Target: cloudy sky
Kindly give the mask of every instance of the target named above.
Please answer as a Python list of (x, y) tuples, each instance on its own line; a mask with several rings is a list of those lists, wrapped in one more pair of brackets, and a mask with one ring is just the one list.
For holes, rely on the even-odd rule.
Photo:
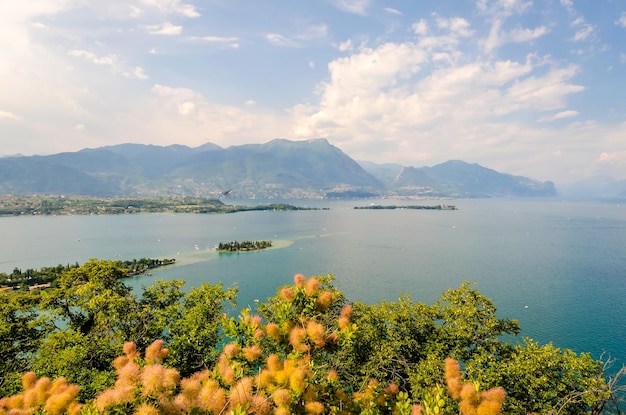
[(451, 159), (462, 159), (502, 171), (562, 183), (600, 174), (626, 180), (626, 1), (622, 0), (306, 0), (26, 0), (0, 3), (0, 155), (55, 153), (129, 142), (161, 145), (182, 144), (194, 147), (209, 142), (224, 146), (266, 142), (276, 138), (299, 140), (324, 137), (356, 160), (394, 162), (417, 167), (433, 165)]

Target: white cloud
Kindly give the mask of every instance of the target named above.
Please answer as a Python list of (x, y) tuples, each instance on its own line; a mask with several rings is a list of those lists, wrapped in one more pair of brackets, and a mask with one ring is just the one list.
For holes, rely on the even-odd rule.
[(81, 123), (74, 125), (73, 129), (77, 131), (81, 131), (85, 130), (86, 127), (85, 124)]
[(343, 52), (347, 51), (351, 51), (353, 48), (352, 41), (349, 39), (345, 41), (340, 43), (338, 46), (338, 50)]
[(388, 7), (384, 8), (384, 9), (387, 13), (397, 15), (402, 15), (403, 13), (396, 9)]
[(512, 30), (509, 34), (509, 38), (510, 42), (518, 43), (527, 42), (538, 38), (550, 32), (546, 26), (541, 26), (534, 29), (524, 28), (517, 28)]
[(112, 66), (118, 64), (118, 58), (114, 54), (110, 54), (106, 56), (98, 56), (94, 53), (89, 51), (83, 50), (72, 50), (68, 52), (68, 55), (76, 57), (80, 57), (92, 63), (99, 65), (107, 65)]
[(568, 82), (578, 71), (578, 67), (573, 64), (568, 67), (564, 68), (551, 69), (546, 75), (537, 77), (533, 76), (520, 81), (507, 90), (507, 94), (520, 108), (524, 108), (548, 111), (563, 108), (565, 105), (565, 99), (568, 94), (584, 91), (584, 86), (572, 84)]
[(123, 75), (127, 78), (134, 79), (138, 79), (145, 80), (149, 78), (145, 73), (145, 71), (142, 67), (138, 66), (134, 68), (132, 72), (124, 72)]
[(426, 20), (424, 19), (420, 19), (420, 20), (412, 25), (412, 28), (416, 35), (426, 35), (428, 32), (428, 24)]
[(297, 47), (298, 43), (291, 39), (283, 35), (274, 33), (270, 33), (265, 36), (265, 37), (269, 42), (277, 46), (286, 47)]
[(595, 159), (590, 171), (590, 175), (599, 175), (612, 177), (620, 179), (624, 176), (616, 175), (616, 172), (626, 171), (626, 149), (622, 148), (609, 151), (603, 151)]
[(473, 31), (469, 29), (470, 25), (468, 21), (463, 18), (457, 17), (447, 19), (445, 18), (437, 18), (437, 26), (442, 29), (448, 29), (452, 33), (461, 37), (468, 37), (472, 35)]
[(166, 22), (160, 25), (152, 25), (146, 26), (146, 28), (150, 34), (161, 35), (179, 35), (182, 31), (182, 26), (173, 25), (169, 22)]
[(8, 121), (15, 122), (20, 121), (23, 119), (21, 117), (11, 112), (5, 111), (0, 110), (0, 122), (3, 121)]
[(594, 27), (592, 25), (588, 24), (584, 24), (584, 27), (576, 31), (575, 35), (569, 40), (571, 40), (575, 42), (583, 41), (587, 39), (593, 32), (594, 31)]
[(580, 114), (578, 111), (570, 110), (566, 110), (568, 111), (563, 111), (558, 113), (554, 115), (554, 119), (560, 119), (567, 118), (576, 117)]
[(141, 3), (149, 7), (153, 8), (157, 10), (163, 14), (178, 14), (190, 18), (199, 17), (200, 15), (195, 6), (191, 4), (187, 4), (183, 3), (179, 0), (141, 0)]
[(187, 115), (192, 114), (195, 108), (195, 104), (190, 101), (186, 101), (181, 103), (177, 106), (178, 110), (178, 114), (183, 115)]
[(510, 43), (522, 43), (532, 41), (550, 32), (546, 26), (541, 26), (533, 29), (520, 27), (517, 27), (508, 32), (500, 31), (502, 23), (500, 20), (495, 20), (492, 24), (489, 35), (483, 42), (484, 51), (488, 53), (498, 48), (503, 45)]
[(199, 37), (197, 36), (187, 37), (187, 41), (196, 42), (201, 42), (222, 45), (229, 48), (236, 49), (240, 46), (238, 37), (231, 37), (209, 36), (203, 36)]
[(501, 18), (516, 14), (522, 14), (533, 5), (533, 0), (477, 0), (476, 5), (477, 9), (488, 14)]
[(623, 12), (620, 17), (620, 18), (615, 21), (615, 24), (621, 27), (622, 27), (626, 28), (626, 12)]
[(188, 40), (193, 41), (197, 41), (213, 43), (230, 43), (237, 42), (239, 39), (236, 37), (231, 37), (209, 36), (203, 36), (199, 37), (193, 36), (188, 38)]
[(67, 53), (70, 56), (82, 58), (89, 62), (98, 65), (109, 66), (113, 73), (117, 73), (128, 79), (139, 79), (144, 80), (148, 78), (143, 67), (137, 66), (130, 70), (123, 69), (118, 57), (112, 53), (105, 56), (99, 56), (90, 51), (82, 50), (72, 50)]
[(303, 32), (295, 36), (296, 38), (304, 40), (320, 39), (328, 36), (328, 26), (322, 23), (322, 24), (313, 25), (307, 26)]
[(129, 16), (133, 18), (137, 18), (141, 16), (142, 12), (141, 9), (133, 5), (129, 5), (130, 10), (129, 15)]
[(370, 6), (371, 2), (370, 0), (330, 0), (332, 3), (334, 5), (340, 9), (354, 14), (363, 15), (367, 14), (367, 11)]
[(581, 114), (577, 111), (571, 110), (565, 110), (567, 111), (562, 111), (550, 116), (544, 117), (543, 117), (539, 120), (542, 122), (548, 122), (563, 119), (576, 117), (580, 115)]

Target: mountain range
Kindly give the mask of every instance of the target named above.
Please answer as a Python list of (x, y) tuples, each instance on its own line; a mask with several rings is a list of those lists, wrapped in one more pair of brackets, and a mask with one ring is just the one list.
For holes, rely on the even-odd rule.
[(183, 195), (212, 196), (227, 195), (238, 198), (395, 197), (500, 197), (553, 196), (557, 194), (554, 184), (499, 172), (476, 164), (453, 160), (430, 167), (417, 168), (395, 164), (378, 164), (367, 162), (357, 162), (324, 139), (301, 141), (276, 139), (263, 144), (252, 144), (223, 148), (211, 143), (193, 148), (182, 145), (161, 146), (137, 144), (124, 144), (42, 156), (16, 156), (0, 158), (0, 193), (13, 194), (54, 194), (96, 196), (142, 196), (146, 197)]

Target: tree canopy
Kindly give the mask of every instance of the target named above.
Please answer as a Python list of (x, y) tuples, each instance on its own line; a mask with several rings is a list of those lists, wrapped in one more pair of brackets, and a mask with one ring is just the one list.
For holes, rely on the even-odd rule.
[(350, 301), (334, 285), (333, 276), (307, 277), (297, 274), (292, 285), (279, 287), (277, 293), (254, 309), (246, 308), (237, 314), (227, 313), (227, 305), (236, 301), (237, 290), (207, 283), (184, 292), (182, 281), (158, 281), (136, 294), (122, 280), (129, 270), (116, 261), (93, 260), (64, 272), (56, 287), (39, 292), (0, 293), (0, 397), (0, 413), (32, 413), (45, 409), (49, 413), (202, 413), (315, 414), (330, 413), (403, 414), (471, 414), (524, 413), (597, 414), (604, 410), (618, 411), (621, 388), (604, 373), (604, 363), (573, 351), (540, 344), (529, 339), (513, 340), (521, 329), (516, 321), (497, 317), (495, 305), (469, 282), (447, 291), (432, 305), (416, 302), (406, 295), (396, 301), (370, 305)]

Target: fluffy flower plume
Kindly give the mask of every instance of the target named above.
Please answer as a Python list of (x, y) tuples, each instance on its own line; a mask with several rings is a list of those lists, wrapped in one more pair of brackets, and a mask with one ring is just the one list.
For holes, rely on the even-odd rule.
[(332, 302), (333, 297), (332, 292), (328, 291), (324, 291), (324, 292), (320, 294), (316, 300), (316, 307), (321, 311), (326, 311), (330, 306)]
[(293, 289), (289, 288), (282, 288), (280, 291), (280, 295), (284, 300), (288, 302), (292, 302), (294, 300), (295, 296)]
[(168, 349), (163, 348), (163, 343), (164, 344), (162, 340), (155, 340), (151, 345), (147, 347), (145, 354), (145, 359), (147, 363), (159, 363), (164, 360), (168, 353)]
[(318, 279), (314, 277), (312, 277), (306, 281), (304, 289), (305, 295), (308, 297), (313, 297), (318, 291), (320, 283)]
[(291, 401), (291, 396), (290, 392), (286, 389), (279, 389), (273, 394), (272, 398), (274, 402), (277, 406), (284, 406), (288, 405)]
[(262, 349), (257, 344), (251, 346), (245, 347), (242, 351), (242, 353), (244, 357), (247, 361), (252, 362), (256, 361), (261, 355), (262, 353)]
[(230, 406), (231, 410), (235, 410), (238, 407), (243, 406), (251, 400), (252, 394), (252, 390), (253, 382), (252, 378), (248, 377), (244, 377), (237, 382), (230, 391), (229, 396)]
[(274, 323), (268, 323), (265, 328), (267, 335), (274, 339), (278, 339), (280, 336), (280, 329), (278, 325)]
[(296, 325), (291, 331), (289, 335), (289, 341), (292, 346), (296, 351), (302, 352), (306, 352), (311, 348), (306, 344), (304, 343), (307, 334), (305, 329)]
[(306, 279), (306, 277), (302, 274), (296, 274), (294, 277), (294, 282), (297, 287), (303, 287), (305, 283)]
[(21, 377), (24, 393), (0, 399), (0, 414), (20, 415), (44, 412), (50, 415), (60, 415), (64, 414), (73, 415), (78, 415), (82, 406), (74, 401), (79, 393), (79, 386), (68, 384), (65, 378), (61, 377), (52, 382), (46, 377), (41, 378), (37, 381), (36, 376), (33, 372), (28, 372)]
[(461, 380), (460, 367), (457, 361), (453, 359), (449, 358), (445, 360), (445, 377), (447, 385), (449, 395), (454, 399), (459, 399), (461, 392), (462, 385)]

